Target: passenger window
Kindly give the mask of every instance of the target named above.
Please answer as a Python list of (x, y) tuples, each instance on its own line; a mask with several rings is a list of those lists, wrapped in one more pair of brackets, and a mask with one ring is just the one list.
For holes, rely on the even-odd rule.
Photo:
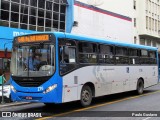
[(116, 47), (115, 50), (115, 58), (116, 64), (129, 64), (128, 51), (128, 49), (124, 47)]
[(93, 43), (85, 42), (79, 42), (78, 46), (79, 50), (79, 62), (82, 63), (86, 63), (93, 64), (97, 63), (97, 44)]
[(99, 63), (112, 64), (114, 64), (114, 59), (113, 54), (114, 54), (113, 50), (113, 46), (105, 45), (100, 45), (99, 50), (100, 48), (99, 59)]
[(155, 51), (149, 51), (149, 63), (152, 64), (157, 64), (156, 53)]
[(134, 49), (130, 48), (129, 51), (129, 63), (134, 65), (135, 64), (139, 64), (138, 50), (136, 49)]
[(148, 57), (148, 51), (146, 50), (141, 50), (141, 56), (144, 57)]
[(150, 62), (148, 52), (147, 50), (141, 50), (140, 53), (140, 64), (148, 64)]

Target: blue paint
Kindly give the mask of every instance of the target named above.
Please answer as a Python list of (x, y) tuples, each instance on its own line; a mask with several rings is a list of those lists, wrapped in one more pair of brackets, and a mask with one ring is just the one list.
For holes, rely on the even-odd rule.
[(158, 49), (159, 48), (147, 46), (134, 44), (125, 43), (112, 40), (106, 39), (98, 39), (82, 35), (81, 36), (67, 33), (66, 32), (64, 36), (64, 33), (58, 32), (53, 33), (58, 37), (63, 38), (64, 38), (64, 37), (73, 39), (78, 40), (88, 41), (93, 42), (102, 43), (106, 44), (104, 43), (111, 45), (120, 46), (134, 48), (135, 48), (139, 49), (137, 48), (142, 49), (153, 50), (157, 51)]
[[(56, 70), (53, 76), (49, 79), (48, 80), (48, 81), (41, 85), (39, 87), (43, 87), (43, 90), (39, 91), (38, 92), (38, 87), (26, 87), (19, 86), (12, 78), (10, 78), (11, 82), (11, 85), (14, 86), (14, 87), (17, 91), (15, 94), (12, 90), (11, 93), (11, 97), (13, 101), (19, 101), (30, 102), (34, 102), (51, 103), (62, 103), (63, 86), (62, 78), (63, 77), (59, 76), (59, 62), (58, 57), (59, 59), (58, 51), (58, 47), (56, 47), (56, 59), (55, 63), (56, 61), (56, 66), (55, 70)], [(54, 84), (57, 84), (57, 88), (56, 88), (48, 93), (46, 94), (42, 93), (50, 86)], [(26, 100), (25, 97), (28, 96), (32, 96), (33, 100)], [(58, 46), (58, 40), (56, 40), (56, 46)], [(41, 34), (40, 32), (39, 34)], [(34, 93), (36, 94), (33, 94)]]
[[(0, 35), (0, 50), (4, 50), (6, 48), (8, 48), (8, 50), (11, 50), (12, 46), (12, 42), (14, 37), (20, 35), (22, 35), (35, 32), (35, 31), (28, 30), (20, 29), (13, 28), (5, 27), (0, 26), (0, 32), (1, 30)], [(4, 47), (5, 45), (5, 48)]]
[(68, 5), (66, 9), (66, 31), (67, 33), (71, 33), (72, 27), (73, 27), (74, 19), (74, 0), (68, 0)]
[(3, 51), (6, 47), (10, 52), (12, 48), (12, 40), (8, 39), (10, 40), (6, 39), (1, 39), (0, 37), (0, 50)]
[[(55, 70), (56, 70), (54, 74), (48, 81), (41, 85), (39, 86), (43, 87), (43, 90), (39, 91), (38, 92), (38, 87), (24, 87), (20, 86), (13, 81), (11, 77), (10, 81), (11, 79), (11, 86), (12, 84), (17, 91), (17, 93), (13, 93), (15, 92), (11, 91), (11, 97), (13, 101), (18, 101), (35, 102), (52, 103), (62, 103), (63, 87), (63, 79), (59, 74), (59, 63), (58, 44), (58, 39), (56, 38), (66, 38), (64, 37), (71, 39), (82, 41), (87, 41), (100, 43), (112, 45), (118, 45), (128, 47), (138, 48), (142, 49), (153, 50), (157, 51), (157, 48), (153, 47), (138, 45), (123, 43), (119, 42), (115, 42), (111, 40), (99, 39), (88, 37), (75, 35), (73, 34), (58, 32), (45, 32), (47, 33), (51, 33), (55, 35), (56, 39), (56, 59), (55, 64), (56, 62), (56, 66)], [(50, 86), (54, 84), (57, 84), (57, 88), (56, 88), (50, 92), (46, 94), (42, 93)], [(26, 100), (25, 97), (28, 96), (32, 96), (33, 100)], [(129, 70), (126, 71), (129, 72)], [(39, 34), (41, 34), (40, 32)]]
[[(10, 79), (11, 81), (11, 85), (14, 86), (14, 87), (17, 91), (15, 94), (12, 90), (11, 93), (11, 97), (13, 101), (19, 101), (30, 102), (34, 102), (51, 103), (62, 103), (62, 87), (63, 89), (62, 82), (62, 76), (61, 78), (58, 74), (58, 70), (56, 70), (55, 74), (46, 82), (42, 85), (40, 86), (42, 86), (44, 90), (38, 91), (38, 87), (24, 87), (20, 86), (13, 81), (11, 77)], [(50, 86), (54, 84), (57, 84), (57, 88), (56, 88), (48, 93), (44, 94), (43, 92)], [(26, 100), (25, 97), (27, 96), (31, 96), (33, 98), (39, 98), (38, 100), (36, 99), (30, 100)], [(34, 93), (36, 94), (33, 94)]]
[(22, 35), (35, 32), (35, 31), (28, 30), (20, 29), (13, 28), (5, 27), (0, 26), (0, 32), (1, 30), (0, 34), (0, 38), (3, 39), (7, 39), (12, 40), (15, 36)]

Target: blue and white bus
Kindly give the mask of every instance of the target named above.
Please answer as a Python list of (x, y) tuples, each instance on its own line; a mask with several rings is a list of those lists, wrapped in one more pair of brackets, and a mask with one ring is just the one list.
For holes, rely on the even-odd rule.
[[(53, 103), (57, 104), (62, 103), (80, 100), (82, 105), (86, 106), (90, 105), (93, 97), (102, 96), (117, 93), (128, 91), (135, 91), (139, 94), (143, 93), (144, 88), (154, 85), (158, 83), (158, 55), (157, 48), (153, 47), (131, 44), (115, 42), (111, 40), (99, 39), (89, 37), (79, 36), (71, 34), (58, 32), (49, 33), (45, 32), (46, 33), (41, 33), (31, 34), (15, 37), (13, 43), (13, 47), (11, 61), (11, 97), (13, 101), (41, 102), (46, 104)], [(29, 64), (34, 64), (34, 59), (37, 54), (39, 57), (39, 64), (32, 66), (36, 69), (29, 69)], [(32, 62), (27, 59), (30, 55), (32, 53)]]

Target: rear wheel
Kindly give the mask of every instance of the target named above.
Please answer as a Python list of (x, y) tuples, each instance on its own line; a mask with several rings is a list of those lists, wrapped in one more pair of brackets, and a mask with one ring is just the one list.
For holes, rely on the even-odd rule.
[(139, 79), (137, 83), (137, 94), (139, 94), (139, 95), (143, 93), (144, 89), (144, 84), (142, 80), (143, 79)]
[(85, 107), (90, 105), (92, 101), (92, 91), (90, 87), (86, 85), (84, 86), (83, 87), (81, 93), (81, 100), (80, 98), (81, 104), (84, 108)]

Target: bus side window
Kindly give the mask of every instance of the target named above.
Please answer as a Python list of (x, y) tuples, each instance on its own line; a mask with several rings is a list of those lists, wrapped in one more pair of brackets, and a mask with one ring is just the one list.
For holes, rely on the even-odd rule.
[(113, 46), (105, 45), (100, 45), (99, 48), (100, 52), (99, 57), (99, 63), (106, 64), (114, 64), (113, 51)]
[(129, 64), (128, 50), (126, 47), (117, 47), (119, 46), (115, 47), (115, 58), (116, 64)]
[(97, 63), (97, 44), (96, 43), (84, 42), (79, 42), (78, 46), (79, 50), (79, 62), (82, 63), (93, 64)]
[(148, 64), (149, 60), (149, 58), (148, 51), (146, 50), (141, 50), (140, 53), (140, 64)]
[(71, 40), (67, 40), (63, 41), (65, 40), (60, 40), (59, 43), (59, 64), (60, 74), (63, 75), (66, 73), (70, 72), (72, 70), (76, 67), (76, 46), (75, 41)]
[(149, 51), (149, 60), (150, 64), (157, 64), (156, 53), (155, 51)]
[(129, 63), (134, 65), (135, 64), (139, 64), (138, 50), (136, 49), (134, 49), (130, 48), (129, 51)]

